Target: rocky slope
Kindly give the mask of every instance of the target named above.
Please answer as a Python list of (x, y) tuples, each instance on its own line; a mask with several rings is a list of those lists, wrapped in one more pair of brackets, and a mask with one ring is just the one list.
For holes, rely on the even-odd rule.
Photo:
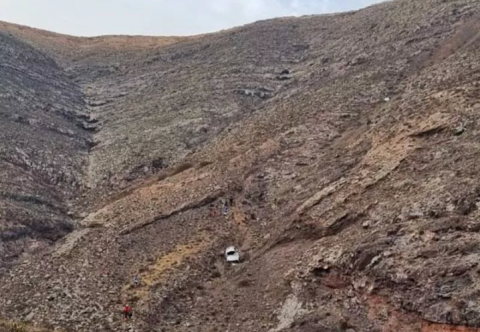
[[(1, 273), (0, 314), (4, 319), (25, 321), (32, 325), (67, 331), (415, 331), (480, 331), (478, 206), (479, 194), (478, 144), (480, 13), (479, 1), (405, 0), (390, 2), (352, 13), (266, 21), (220, 33), (184, 39), (108, 37), (93, 39), (77, 39), (4, 24), (2, 28), (12, 41), (49, 60), (79, 100), (65, 109), (82, 115), (83, 125), (69, 142), (90, 142), (86, 157), (81, 147), (70, 148), (65, 169), (78, 170), (77, 185), (56, 186), (57, 203), (75, 212), (75, 230), (52, 246), (21, 257)], [(227, 244), (239, 245), (246, 260), (238, 266), (225, 266), (221, 253)], [(133, 323), (124, 323), (120, 314), (122, 304), (128, 301), (136, 314)], [(233, 203), (226, 215), (211, 214), (211, 205), (218, 207), (224, 199)], [(14, 105), (5, 109), (5, 119), (16, 115)], [(134, 275), (142, 276), (142, 284), (135, 288), (131, 282)], [(76, 128), (74, 119), (55, 125)], [(34, 216), (44, 212), (25, 207)], [(59, 93), (68, 103), (71, 94)], [(88, 215), (78, 219), (77, 211)]]
[(50, 58), (39, 52), (27, 44), (4, 33), (0, 33), (0, 162), (0, 221), (0, 264), (18, 255), (24, 250), (31, 251), (60, 238), (73, 229), (73, 220), (69, 217), (66, 203), (81, 186), (82, 175), (89, 144), (88, 136), (78, 115), (84, 107), (84, 99), (79, 87), (70, 80), (62, 69)]

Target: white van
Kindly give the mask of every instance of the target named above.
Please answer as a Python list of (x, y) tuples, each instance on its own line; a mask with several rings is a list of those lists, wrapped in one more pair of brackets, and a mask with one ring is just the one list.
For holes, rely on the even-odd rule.
[(226, 248), (225, 253), (225, 258), (227, 262), (232, 263), (240, 263), (240, 254), (238, 248), (237, 248), (233, 246), (230, 246)]

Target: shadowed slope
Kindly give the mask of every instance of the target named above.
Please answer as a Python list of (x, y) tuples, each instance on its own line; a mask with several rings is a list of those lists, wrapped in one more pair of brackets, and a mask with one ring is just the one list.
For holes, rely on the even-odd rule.
[(25, 249), (34, 250), (43, 245), (44, 240), (55, 240), (64, 235), (73, 228), (72, 221), (67, 215), (68, 209), (66, 203), (81, 188), (82, 174), (88, 147), (88, 135), (81, 127), (81, 121), (76, 117), (85, 106), (82, 94), (78, 86), (69, 80), (61, 68), (50, 58), (45, 56), (26, 44), (0, 32), (0, 180), (1, 225), (0, 230), (0, 260), (3, 261), (17, 255)]

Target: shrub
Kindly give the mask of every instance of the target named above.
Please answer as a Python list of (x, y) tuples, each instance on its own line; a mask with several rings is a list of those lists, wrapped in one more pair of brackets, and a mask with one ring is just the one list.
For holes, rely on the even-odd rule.
[(6, 332), (29, 332), (27, 328), (24, 324), (18, 323), (0, 323), (0, 327), (3, 332), (3, 330)]

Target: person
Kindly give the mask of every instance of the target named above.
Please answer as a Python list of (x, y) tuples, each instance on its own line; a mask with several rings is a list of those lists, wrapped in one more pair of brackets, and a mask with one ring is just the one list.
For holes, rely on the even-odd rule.
[(125, 304), (124, 313), (125, 321), (127, 321), (132, 318), (132, 311), (131, 307), (127, 304)]
[(140, 278), (137, 274), (136, 276), (134, 276), (133, 280), (135, 287), (138, 287), (140, 284)]
[(217, 215), (217, 210), (214, 205), (211, 205), (210, 208), (210, 216), (212, 217), (216, 217)]

